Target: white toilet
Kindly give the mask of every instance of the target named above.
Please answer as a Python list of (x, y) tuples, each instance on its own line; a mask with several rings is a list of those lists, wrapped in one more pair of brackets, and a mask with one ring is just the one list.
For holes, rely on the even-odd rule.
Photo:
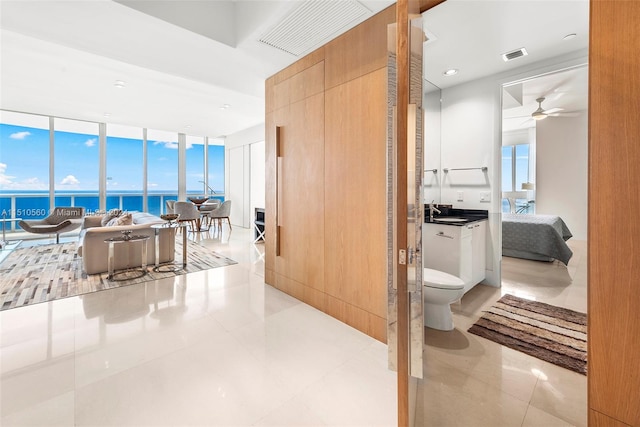
[(460, 299), (464, 293), (464, 283), (462, 279), (444, 272), (427, 268), (424, 268), (423, 275), (424, 321), (424, 325), (431, 328), (446, 331), (454, 330), (452, 313), (450, 308), (450, 304)]

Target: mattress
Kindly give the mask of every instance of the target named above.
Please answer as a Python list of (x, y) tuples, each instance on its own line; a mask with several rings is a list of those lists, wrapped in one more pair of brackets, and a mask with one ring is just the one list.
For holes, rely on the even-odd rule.
[(567, 265), (573, 254), (566, 242), (572, 235), (566, 224), (559, 216), (550, 215), (502, 214), (502, 241), (503, 255), (534, 260), (549, 261), (557, 259)]

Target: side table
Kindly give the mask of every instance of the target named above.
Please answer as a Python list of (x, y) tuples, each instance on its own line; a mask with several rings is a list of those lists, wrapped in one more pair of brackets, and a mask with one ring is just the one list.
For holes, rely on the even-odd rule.
[(120, 237), (114, 237), (103, 240), (104, 242), (109, 244), (108, 253), (108, 280), (112, 280), (116, 281), (115, 275), (124, 273), (138, 269), (134, 268), (127, 269), (114, 273), (114, 252), (116, 244), (136, 242), (142, 242), (142, 264), (139, 271), (140, 275), (133, 277), (129, 277), (119, 280), (124, 280), (141, 277), (147, 274), (147, 242), (150, 238), (149, 236), (137, 235), (130, 236), (126, 234)]
[[(150, 227), (155, 230), (155, 265), (152, 271), (159, 272), (173, 272), (183, 270), (187, 264), (187, 225), (183, 222), (169, 222), (162, 224), (154, 224)], [(182, 265), (175, 263), (160, 264), (160, 240), (159, 235), (161, 229), (170, 229), (176, 231), (181, 228), (183, 238), (182, 257)]]

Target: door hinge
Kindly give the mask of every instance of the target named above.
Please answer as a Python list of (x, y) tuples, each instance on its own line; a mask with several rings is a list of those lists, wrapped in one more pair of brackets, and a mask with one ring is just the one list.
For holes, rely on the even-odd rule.
[(398, 261), (400, 265), (406, 265), (406, 251), (405, 249), (401, 249), (400, 248), (399, 253)]

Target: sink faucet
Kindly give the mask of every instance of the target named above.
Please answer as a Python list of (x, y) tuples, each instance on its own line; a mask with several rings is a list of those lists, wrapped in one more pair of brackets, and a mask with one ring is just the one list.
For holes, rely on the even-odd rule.
[(429, 205), (429, 217), (430, 221), (433, 221), (433, 216), (434, 212), (441, 214), (442, 212), (438, 209), (435, 206), (433, 202), (435, 201), (433, 200)]

